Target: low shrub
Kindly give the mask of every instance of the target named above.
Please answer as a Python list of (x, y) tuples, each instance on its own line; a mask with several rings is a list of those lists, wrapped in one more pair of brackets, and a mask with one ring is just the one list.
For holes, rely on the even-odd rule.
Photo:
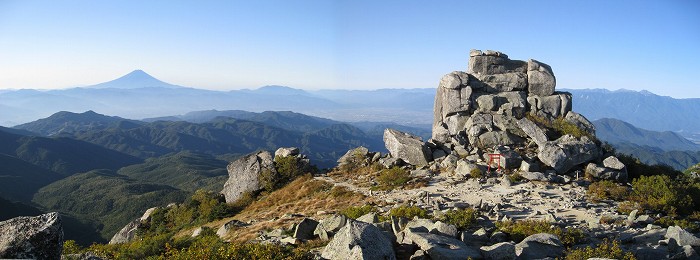
[(675, 218), (668, 216), (667, 216), (659, 218), (654, 223), (663, 227), (676, 226), (678, 226), (690, 232), (696, 232), (700, 231), (700, 225), (697, 224), (687, 219), (673, 219)]
[(511, 182), (512, 183), (520, 182), (524, 180), (524, 179), (520, 174), (516, 173), (511, 173), (513, 174), (506, 175), (507, 177)]
[(401, 205), (401, 206), (394, 208), (391, 209), (389, 214), (390, 216), (399, 217), (403, 217), (409, 219), (411, 219), (417, 216), (417, 217), (422, 218), (429, 218), (428, 212), (426, 210), (416, 206), (411, 206)]
[(469, 175), (472, 177), (470, 178), (482, 178), (484, 175), (483, 171), (479, 168), (474, 168), (470, 171)]
[(382, 190), (390, 190), (404, 185), (411, 180), (410, 173), (404, 169), (397, 167), (392, 167), (394, 168), (382, 170), (376, 180), (378, 184), (377, 189)]
[(619, 242), (615, 240), (611, 241), (605, 238), (602, 243), (599, 244), (595, 247), (587, 246), (586, 248), (574, 249), (568, 251), (565, 258), (567, 260), (584, 260), (594, 258), (614, 259), (627, 260), (632, 260), (636, 259), (634, 255), (630, 252), (625, 252), (620, 246)]
[(583, 240), (585, 236), (582, 230), (574, 228), (563, 229), (543, 220), (525, 220), (521, 221), (500, 221), (496, 223), (497, 228), (501, 231), (511, 236), (511, 239), (517, 242), (521, 241), (528, 236), (540, 233), (547, 233), (557, 235), (563, 244), (567, 246), (571, 246)]
[(340, 214), (344, 215), (349, 218), (354, 219), (356, 219), (366, 214), (378, 211), (373, 206), (369, 205), (362, 205), (364, 206), (350, 207), (349, 207), (341, 211)]
[(595, 202), (605, 200), (609, 200), (622, 201), (628, 196), (629, 192), (628, 188), (608, 180), (604, 180), (602, 181), (594, 182), (588, 187), (587, 192), (589, 199)]
[(476, 223), (477, 214), (476, 210), (469, 208), (471, 209), (456, 209), (450, 210), (443, 214), (438, 220), (442, 221), (449, 224), (455, 225), (459, 229), (463, 230), (470, 227)]
[(668, 215), (675, 216), (681, 213), (692, 213), (693, 199), (687, 192), (687, 187), (683, 187), (679, 182), (673, 181), (668, 175), (655, 175), (653, 176), (641, 176), (632, 182), (633, 190), (630, 200), (639, 203), (641, 208), (664, 213)]

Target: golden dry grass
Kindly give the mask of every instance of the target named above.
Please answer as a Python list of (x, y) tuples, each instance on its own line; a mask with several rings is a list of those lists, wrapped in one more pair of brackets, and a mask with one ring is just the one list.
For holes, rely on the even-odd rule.
[[(256, 238), (261, 231), (283, 228), (287, 228), (294, 223), (298, 223), (303, 217), (289, 217), (290, 214), (299, 214), (305, 216), (315, 216), (319, 211), (332, 212), (338, 212), (350, 206), (357, 206), (371, 203), (371, 199), (361, 194), (350, 191), (345, 188), (320, 180), (313, 179), (310, 174), (300, 177), (283, 187), (271, 193), (262, 196), (245, 208), (238, 214), (232, 217), (208, 223), (206, 226), (217, 229), (225, 223), (234, 219), (245, 222), (253, 222), (248, 226), (229, 231), (227, 238), (232, 241), (239, 242), (245, 242)], [(179, 236), (191, 234), (191, 230), (180, 232)]]

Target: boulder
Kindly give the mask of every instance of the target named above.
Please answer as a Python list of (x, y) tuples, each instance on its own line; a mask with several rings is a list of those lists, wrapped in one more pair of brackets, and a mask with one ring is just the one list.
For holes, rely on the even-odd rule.
[[(522, 162), (522, 157), (516, 152), (507, 146), (499, 146), (495, 148), (494, 154), (500, 155), (500, 160), (497, 159), (497, 163), (500, 163), (500, 167), (506, 169), (514, 169), (520, 167)], [(484, 158), (487, 159), (489, 158)]]
[(526, 160), (523, 160), (520, 165), (519, 170), (523, 172), (535, 172), (540, 170), (539, 167), (538, 163), (534, 162), (530, 162)]
[(283, 157), (294, 156), (299, 155), (299, 149), (295, 147), (281, 147), (276, 150), (274, 154), (275, 157)]
[(224, 185), (224, 189), (220, 193), (224, 194), (226, 202), (231, 203), (236, 201), (242, 197), (246, 192), (253, 192), (263, 189), (260, 178), (261, 174), (266, 174), (277, 175), (274, 165), (273, 157), (269, 152), (265, 151), (258, 152), (250, 154), (230, 163), (227, 167), (229, 178)]
[(379, 221), (379, 219), (376, 213), (371, 212), (357, 218), (357, 221), (361, 221), (367, 223), (373, 224), (374, 223), (378, 223)]
[(596, 135), (595, 134), (596, 129), (594, 124), (592, 123), (582, 115), (578, 113), (571, 111), (569, 111), (564, 118), (566, 121), (575, 125), (580, 129), (592, 135)]
[(586, 175), (598, 179), (615, 181), (618, 182), (623, 183), (627, 181), (628, 177), (627, 171), (625, 170), (622, 171), (604, 167), (594, 163), (590, 163), (586, 166), (585, 171)]
[(351, 221), (340, 229), (326, 247), (322, 250), (321, 257), (327, 259), (383, 259), (392, 260), (396, 258), (391, 241), (385, 237), (381, 230), (372, 224), (356, 221)]
[(553, 72), (550, 66), (546, 64), (540, 62), (533, 59), (529, 59), (527, 63), (527, 72), (528, 92), (533, 95), (542, 96), (548, 96), (553, 94), (555, 89), (556, 84), (556, 80), (554, 76)]
[(318, 221), (308, 218), (304, 218), (301, 222), (297, 224), (293, 235), (294, 238), (305, 240), (313, 239), (315, 231), (319, 223)]
[(626, 168), (625, 166), (617, 157), (613, 156), (609, 156), (603, 160), (603, 165), (604, 167), (612, 169), (622, 171), (620, 170), (625, 170), (626, 172)]
[(571, 110), (572, 106), (571, 100), (572, 100), (570, 93), (563, 92), (559, 92), (549, 96), (534, 96), (532, 95), (527, 97), (527, 101), (530, 105), (531, 112), (539, 116), (546, 117), (552, 119), (559, 117), (563, 117)]
[(433, 233), (439, 234), (450, 237), (457, 238), (459, 232), (456, 226), (439, 221), (438, 221), (434, 223), (430, 232)]
[(478, 79), (478, 83), (471, 83), (471, 85), (476, 85), (480, 83), (481, 87), (487, 92), (494, 93), (512, 91), (526, 90), (527, 86), (527, 74), (522, 72), (505, 72), (507, 73), (493, 74), (489, 74), (485, 75), (481, 74), (475, 74), (474, 77)]
[(674, 240), (678, 246), (684, 246), (689, 245), (695, 247), (700, 247), (700, 239), (689, 232), (678, 226), (671, 226), (667, 229), (667, 233), (665, 234), (665, 238), (669, 239), (669, 241)]
[(342, 166), (348, 164), (362, 163), (365, 162), (361, 160), (367, 159), (366, 158), (369, 153), (369, 149), (362, 146), (356, 148), (348, 150), (346, 153), (337, 160), (338, 164), (338, 166)]
[(473, 177), (471, 175), (473, 171), (477, 170), (481, 171), (481, 168), (477, 165), (473, 163), (471, 163), (465, 160), (459, 160), (455, 169), (455, 174), (462, 177), (468, 177), (466, 176)]
[(472, 88), (468, 86), (469, 80), (469, 74), (459, 71), (454, 71), (442, 77), (435, 96), (434, 114), (434, 118), (443, 120), (450, 115), (462, 112), (468, 112), (471, 105), (471, 98)]
[(337, 214), (332, 216), (325, 218), (319, 221), (314, 232), (315, 235), (322, 230), (329, 233), (333, 234), (348, 223), (348, 219), (345, 215)]
[(515, 244), (512, 242), (502, 242), (489, 246), (484, 246), (480, 248), (480, 250), (485, 259), (494, 260), (512, 260), (516, 259), (516, 255)]
[(228, 233), (231, 230), (236, 227), (242, 227), (247, 226), (247, 224), (238, 220), (231, 220), (224, 224), (218, 229), (216, 233), (220, 238), (224, 238)]
[(467, 246), (461, 240), (454, 238), (426, 232), (415, 231), (412, 229), (407, 228), (404, 231), (406, 237), (429, 255), (433, 259), (466, 259), (470, 258), (474, 259), (478, 259), (482, 258), (481, 253), (477, 250)]
[(126, 243), (131, 241), (136, 237), (136, 233), (137, 229), (141, 226), (142, 221), (141, 223), (140, 219), (137, 219), (130, 222), (114, 235), (113, 236), (109, 242), (109, 244), (115, 244)]
[(472, 74), (483, 74), (483, 75), (504, 73), (507, 72), (506, 64), (510, 61), (506, 55), (502, 53), (498, 52), (493, 52), (477, 54), (476, 50), (469, 53), (470, 55), (467, 73)]
[(544, 164), (553, 168), (559, 173), (565, 173), (575, 166), (590, 161), (599, 157), (600, 153), (600, 148), (591, 140), (584, 135), (580, 140), (570, 135), (565, 135), (554, 141), (548, 141), (542, 146), (538, 146), (538, 157)]
[(142, 222), (147, 221), (149, 220), (151, 215), (155, 210), (159, 208), (160, 207), (154, 207), (147, 209), (142, 216), (141, 216), (139, 220)]
[(548, 140), (545, 131), (543, 130), (528, 118), (525, 117), (518, 120), (517, 123), (521, 130), (529, 137), (539, 146), (543, 146)]
[(515, 245), (515, 249), (519, 259), (531, 259), (556, 258), (564, 256), (564, 246), (556, 235), (545, 233), (539, 233), (527, 237), (521, 242)]
[(499, 114), (513, 116), (519, 118), (523, 117), (527, 107), (526, 93), (523, 91), (509, 91), (507, 92), (502, 92), (493, 94), (483, 93), (475, 94), (476, 98), (475, 100), (476, 104), (476, 112), (488, 114)]
[(484, 148), (489, 148), (501, 145), (506, 146), (513, 145), (519, 143), (522, 139), (505, 131), (489, 131), (478, 136), (478, 140), (477, 143), (479, 147)]
[(61, 218), (57, 212), (53, 212), (33, 217), (18, 217), (0, 222), (0, 258), (23, 259), (60, 259), (62, 253), (64, 236)]
[(392, 129), (386, 129), (384, 132), (384, 142), (392, 157), (398, 158), (412, 165), (420, 166), (427, 165), (432, 159), (432, 152), (419, 137), (406, 133)]

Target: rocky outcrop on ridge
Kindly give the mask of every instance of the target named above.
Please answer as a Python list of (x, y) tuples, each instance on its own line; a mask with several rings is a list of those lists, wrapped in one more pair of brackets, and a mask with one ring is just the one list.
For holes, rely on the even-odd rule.
[(151, 214), (159, 207), (154, 207), (146, 210), (142, 216), (132, 221), (127, 224), (110, 239), (109, 244), (117, 244), (130, 242), (136, 238), (138, 228), (142, 226), (144, 222), (145, 223), (149, 221)]
[(623, 182), (627, 180), (623, 164), (612, 167), (603, 166), (604, 152), (599, 141), (595, 137), (595, 127), (583, 116), (572, 111), (572, 98), (570, 93), (556, 91), (556, 80), (552, 68), (545, 63), (532, 59), (525, 61), (510, 59), (502, 52), (471, 50), (467, 71), (455, 71), (447, 74), (440, 79), (435, 98), (432, 138), (425, 142), (414, 136), (391, 129), (386, 130), (384, 136), (385, 144), (392, 157), (417, 167), (428, 166), (431, 170), (461, 174), (458, 166), (475, 165), (488, 166), (491, 154), (498, 155), (494, 166), (516, 171), (534, 172), (538, 175), (561, 175), (578, 173), (582, 176), (586, 169), (590, 170), (594, 178), (607, 179)]
[(63, 248), (63, 228), (60, 216), (57, 212), (53, 212), (34, 217), (18, 217), (0, 222), (0, 258), (23, 259), (60, 259)]
[(267, 151), (263, 151), (252, 153), (230, 163), (227, 167), (229, 178), (225, 184), (221, 192), (225, 197), (226, 202), (229, 203), (237, 201), (247, 192), (256, 192), (263, 189), (264, 182), (263, 177), (275, 178), (279, 175), (275, 166), (275, 158), (280, 157), (294, 157), (298, 167), (306, 171), (310, 169), (310, 164), (309, 160), (306, 156), (299, 153), (299, 149), (294, 147), (279, 148), (274, 155)]

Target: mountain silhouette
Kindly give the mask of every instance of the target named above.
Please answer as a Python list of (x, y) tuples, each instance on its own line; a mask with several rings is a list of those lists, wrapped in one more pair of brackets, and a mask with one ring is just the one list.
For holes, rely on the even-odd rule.
[(86, 87), (87, 88), (97, 88), (101, 89), (108, 88), (127, 89), (150, 88), (184, 88), (181, 86), (175, 85), (161, 81), (150, 75), (142, 70), (135, 70), (121, 77), (114, 80)]

